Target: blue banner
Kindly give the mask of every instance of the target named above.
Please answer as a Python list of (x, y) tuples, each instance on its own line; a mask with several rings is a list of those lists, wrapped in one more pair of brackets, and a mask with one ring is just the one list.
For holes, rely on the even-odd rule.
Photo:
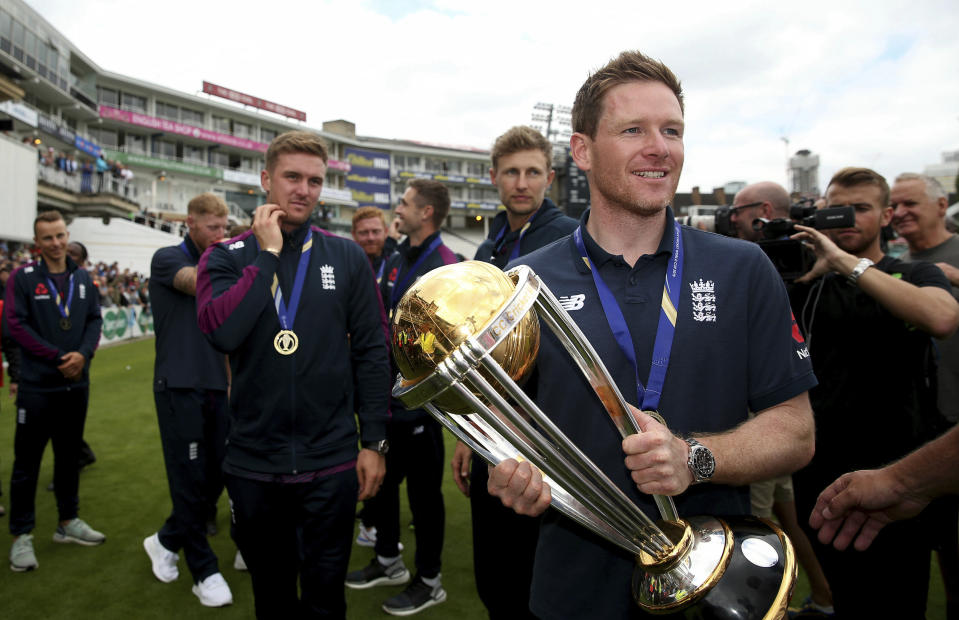
[(102, 153), (102, 148), (90, 141), (85, 139), (78, 135), (76, 135), (74, 143), (75, 147), (95, 157), (99, 157)]
[(392, 205), (391, 192), (390, 158), (388, 153), (352, 148), (346, 148), (344, 152), (346, 160), (351, 166), (350, 172), (345, 179), (345, 186), (351, 193), (353, 199), (361, 206), (374, 206), (385, 209), (390, 209)]

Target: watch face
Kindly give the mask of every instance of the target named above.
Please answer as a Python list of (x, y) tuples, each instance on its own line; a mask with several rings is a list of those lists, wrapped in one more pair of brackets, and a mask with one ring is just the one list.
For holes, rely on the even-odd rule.
[(710, 451), (704, 447), (700, 446), (696, 446), (693, 450), (692, 455), (692, 464), (698, 478), (703, 479), (708, 479), (713, 474), (715, 466), (715, 461)]

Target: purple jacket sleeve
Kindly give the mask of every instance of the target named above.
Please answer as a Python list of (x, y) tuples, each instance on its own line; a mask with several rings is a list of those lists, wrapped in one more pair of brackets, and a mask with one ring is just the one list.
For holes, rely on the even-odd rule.
[(28, 318), (29, 298), (29, 293), (26, 275), (20, 267), (10, 277), (5, 295), (4, 311), (10, 336), (23, 350), (35, 357), (48, 360), (55, 365), (66, 352), (41, 337), (39, 333), (30, 326)]
[(237, 349), (251, 333), (260, 314), (272, 301), (270, 289), (272, 279), (280, 260), (269, 252), (260, 251), (252, 263), (242, 268), (222, 244), (215, 244), (208, 248), (199, 261), (197, 277), (197, 311), (199, 328), (219, 351), (229, 353)]

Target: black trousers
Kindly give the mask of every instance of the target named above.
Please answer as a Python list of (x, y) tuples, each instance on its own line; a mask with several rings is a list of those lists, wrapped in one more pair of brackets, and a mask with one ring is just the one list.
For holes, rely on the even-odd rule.
[[(230, 499), (233, 519), (232, 535), (249, 569), (252, 579), (256, 614), (258, 619), (329, 618), (345, 618), (346, 608), (344, 585), (350, 554), (358, 486), (355, 467), (310, 482), (285, 484), (256, 481), (225, 473), (225, 480)], [(298, 576), (301, 595), (297, 591)]]
[(490, 495), (487, 490), (488, 468), (485, 460), (474, 454), (472, 458), (470, 481), (470, 501), (472, 520), (474, 572), (477, 589), (481, 600), (487, 608), (490, 620), (536, 618), (529, 609), (529, 604), (535, 552), (539, 533), (540, 518), (520, 515), (502, 505), (500, 499)]
[(419, 575), (426, 578), (436, 577), (440, 573), (445, 524), (445, 509), (441, 486), (444, 467), (444, 446), (441, 425), (431, 417), (426, 416), (412, 421), (393, 419), (389, 422), (387, 434), (390, 445), (386, 458), (386, 473), (382, 487), (375, 497), (373, 510), (377, 534), (375, 552), (380, 556), (393, 557), (399, 555), (399, 485), (406, 478), (409, 504), (415, 526), (415, 566)]
[(10, 488), (10, 532), (15, 536), (30, 533), (35, 525), (35, 498), (40, 465), (48, 441), (52, 441), (54, 456), (54, 484), (59, 522), (78, 517), (79, 452), (87, 410), (89, 394), (88, 386), (53, 392), (32, 392), (21, 387), (18, 392), (14, 450), (15, 455)]
[(226, 391), (165, 388), (161, 384), (154, 393), (164, 459), (173, 510), (158, 533), (161, 544), (170, 551), (177, 552), (182, 549), (194, 582), (198, 582), (219, 571), (217, 559), (206, 538), (206, 521), (209, 515), (210, 504), (216, 500), (222, 486), (222, 465), (229, 422)]

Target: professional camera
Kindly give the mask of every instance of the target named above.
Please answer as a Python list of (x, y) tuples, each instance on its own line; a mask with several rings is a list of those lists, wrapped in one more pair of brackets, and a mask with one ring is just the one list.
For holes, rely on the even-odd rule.
[(788, 238), (797, 232), (795, 226), (798, 224), (819, 230), (855, 227), (855, 212), (852, 206), (844, 206), (822, 209), (817, 209), (809, 199), (790, 206), (790, 219), (780, 218), (772, 220), (758, 218), (752, 222), (753, 230), (762, 231), (764, 239), (758, 242), (760, 246), (774, 264), (784, 281), (791, 282), (810, 270), (815, 261), (815, 255), (799, 241)]
[(680, 224), (726, 236), (735, 237), (735, 233), (732, 229), (730, 221), (730, 207), (726, 206), (721, 206), (716, 208), (711, 214), (698, 214), (683, 216), (676, 218)]

